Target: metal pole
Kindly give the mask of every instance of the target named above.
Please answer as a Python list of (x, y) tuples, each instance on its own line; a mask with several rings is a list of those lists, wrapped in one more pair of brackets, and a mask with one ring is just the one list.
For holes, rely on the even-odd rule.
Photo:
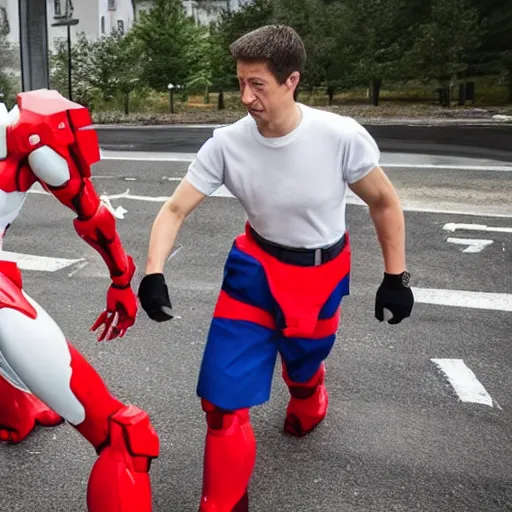
[(67, 25), (67, 40), (68, 62), (68, 97), (71, 102), (72, 100), (72, 65), (71, 60), (72, 56), (71, 47), (71, 29), (70, 25)]
[(48, 42), (46, 0), (18, 0), (19, 18), (20, 40), (20, 52), (22, 87), (23, 91), (39, 89), (40, 88), (49, 88)]

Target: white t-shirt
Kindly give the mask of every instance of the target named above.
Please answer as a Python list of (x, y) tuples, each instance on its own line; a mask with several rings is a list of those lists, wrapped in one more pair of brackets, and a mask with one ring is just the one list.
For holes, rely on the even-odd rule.
[(299, 104), (302, 112), (301, 122), (293, 131), (283, 137), (267, 138), (261, 135), (253, 118), (249, 115), (230, 125), (215, 129), (212, 135), (199, 150), (186, 175), (186, 179), (203, 194), (210, 195), (223, 184), (238, 199), (246, 211), (249, 222), (260, 235), (273, 242), (291, 247), (312, 248), (327, 246), (337, 241), (346, 232), (345, 213), (347, 184), (351, 184), (361, 179), (379, 164), (380, 152), (378, 146), (367, 130), (353, 119)]

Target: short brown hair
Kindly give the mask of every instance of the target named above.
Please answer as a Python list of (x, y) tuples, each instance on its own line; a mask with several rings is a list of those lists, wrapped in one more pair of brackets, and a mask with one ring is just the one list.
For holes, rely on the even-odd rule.
[(303, 73), (306, 59), (306, 50), (302, 40), (295, 30), (285, 25), (273, 24), (260, 27), (240, 37), (230, 45), (230, 53), (235, 60), (248, 61), (266, 61), (270, 70), (279, 83), (283, 83), (294, 70)]

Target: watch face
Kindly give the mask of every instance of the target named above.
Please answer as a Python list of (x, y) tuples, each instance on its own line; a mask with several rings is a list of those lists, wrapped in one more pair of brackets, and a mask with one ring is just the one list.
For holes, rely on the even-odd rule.
[(406, 272), (403, 272), (401, 278), (402, 285), (405, 287), (408, 287), (409, 285), (410, 277), (410, 273)]

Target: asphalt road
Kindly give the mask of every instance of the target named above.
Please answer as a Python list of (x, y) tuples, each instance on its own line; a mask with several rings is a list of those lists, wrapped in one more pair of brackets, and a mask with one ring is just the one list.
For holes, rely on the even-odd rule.
[[(258, 460), (251, 486), (251, 512), (394, 512), (502, 512), (512, 510), (512, 433), (511, 311), (450, 306), (417, 301), (411, 318), (396, 327), (378, 323), (373, 316), (373, 300), (383, 272), (379, 248), (365, 207), (350, 203), (347, 210), (353, 250), (352, 294), (345, 300), (339, 340), (327, 363), (330, 410), (324, 424), (308, 437), (297, 441), (281, 433), (288, 394), (276, 371), (272, 401), (253, 411), (253, 423), (258, 442)], [(243, 227), (244, 214), (236, 199), (222, 196), (208, 198), (186, 222), (178, 239), (179, 250), (169, 263), (166, 272), (177, 319), (164, 325), (151, 322), (143, 312), (124, 340), (98, 344), (88, 329), (102, 309), (109, 276), (99, 256), (73, 233), (72, 214), (47, 195), (31, 194), (5, 242), (4, 250), (63, 258), (86, 258), (86, 266), (71, 266), (56, 272), (24, 271), (25, 290), (47, 308), (68, 336), (102, 374), (115, 395), (147, 409), (161, 439), (161, 454), (152, 467), (155, 512), (196, 512), (201, 489), (202, 455), (205, 426), (195, 389), (197, 371), (210, 318), (220, 284), (224, 260), (232, 240)], [(474, 224), (512, 229), (512, 172), (388, 169), (404, 201), (410, 201), (406, 212), (408, 259), (414, 290), (434, 289), (512, 294), (512, 231), (446, 231), (446, 223)], [(38, 429), (21, 446), (0, 445), (0, 505), (4, 512), (85, 512), (85, 488), (95, 452), (73, 429), (63, 425), (50, 429)], [(186, 163), (105, 161), (95, 167), (97, 190), (111, 197), (129, 191), (127, 197), (109, 200), (123, 218), (118, 220), (120, 235), (139, 266), (144, 264), (149, 230), (157, 211), (186, 169)], [(433, 362), (433, 358), (462, 359), (492, 399), (491, 405), (461, 401), (459, 393)], [(447, 242), (448, 237), (492, 239), (493, 243), (477, 253), (464, 253), (465, 246)], [(436, 209), (467, 212), (466, 214), (417, 211)], [(477, 212), (492, 213), (500, 217), (469, 215)]]
[[(398, 124), (372, 124), (371, 121), (362, 122), (375, 139), (383, 151), (401, 152), (481, 158), (491, 158), (512, 161), (512, 152), (510, 142), (512, 138), (512, 124), (476, 124), (416, 125), (405, 122)], [(213, 128), (209, 126), (191, 126), (125, 127), (100, 125), (96, 127), (102, 149), (108, 150), (188, 152), (196, 152), (204, 141), (211, 135)]]

